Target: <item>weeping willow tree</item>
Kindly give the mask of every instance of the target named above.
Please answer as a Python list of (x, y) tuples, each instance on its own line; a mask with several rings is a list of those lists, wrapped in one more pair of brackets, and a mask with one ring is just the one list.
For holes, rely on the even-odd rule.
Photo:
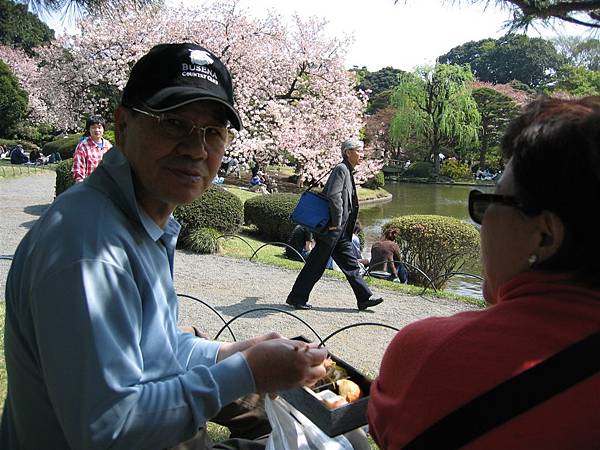
[(404, 147), (412, 145), (424, 146), (428, 148), (434, 163), (434, 175), (438, 176), (440, 163), (439, 153), (443, 148), (454, 147), (475, 147), (478, 143), (478, 131), (480, 124), (480, 115), (471, 93), (471, 85), (473, 81), (473, 75), (467, 66), (437, 64), (433, 67), (422, 67), (402, 77), (391, 98), (392, 103), (398, 110), (390, 125), (390, 135), (393, 142)]

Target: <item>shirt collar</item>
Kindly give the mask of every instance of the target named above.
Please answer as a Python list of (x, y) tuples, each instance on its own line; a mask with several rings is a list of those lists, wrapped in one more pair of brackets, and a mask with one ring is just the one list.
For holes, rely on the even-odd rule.
[(180, 226), (173, 216), (170, 216), (164, 230), (156, 224), (137, 202), (134, 186), (131, 167), (125, 155), (118, 148), (114, 147), (106, 153), (100, 166), (87, 180), (90, 185), (108, 194), (111, 199), (122, 209), (127, 216), (140, 223), (146, 232), (153, 241), (162, 240), (165, 245), (175, 245), (180, 230)]

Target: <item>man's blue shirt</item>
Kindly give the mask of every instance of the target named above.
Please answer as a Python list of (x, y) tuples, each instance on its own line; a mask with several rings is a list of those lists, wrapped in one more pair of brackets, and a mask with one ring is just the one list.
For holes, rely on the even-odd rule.
[(105, 155), (102, 165), (84, 182), (61, 194), (30, 230), (18, 247), (7, 281), (6, 300), (5, 350), (8, 375), (8, 392), (0, 432), (0, 447), (8, 449), (73, 448), (162, 449), (188, 439), (226, 404), (255, 390), (253, 377), (244, 357), (239, 353), (217, 363), (219, 343), (203, 340), (177, 329), (178, 305), (172, 279), (174, 251), (180, 227), (172, 216), (163, 230), (136, 203), (131, 167), (120, 150), (114, 147)]

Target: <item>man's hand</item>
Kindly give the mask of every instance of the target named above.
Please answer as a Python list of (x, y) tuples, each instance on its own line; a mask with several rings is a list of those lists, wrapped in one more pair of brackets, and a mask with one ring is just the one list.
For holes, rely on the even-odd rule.
[(243, 352), (252, 371), (258, 393), (269, 393), (301, 386), (313, 385), (327, 373), (323, 364), (327, 354), (327, 349), (318, 349), (317, 344), (309, 344), (299, 341), (284, 339), (271, 339), (259, 343), (247, 349)]
[(279, 339), (283, 337), (277, 332), (272, 332), (267, 334), (253, 338), (243, 341), (231, 343), (226, 342), (221, 344), (218, 354), (217, 358), (217, 362), (222, 360), (234, 354), (235, 353), (243, 351), (249, 348), (262, 342), (274, 339)]

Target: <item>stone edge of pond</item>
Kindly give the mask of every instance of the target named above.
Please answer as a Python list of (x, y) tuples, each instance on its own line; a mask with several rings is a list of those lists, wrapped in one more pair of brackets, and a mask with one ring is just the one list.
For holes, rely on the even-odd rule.
[(466, 182), (444, 181), (432, 181), (426, 178), (395, 178), (397, 179), (391, 178), (386, 178), (386, 181), (390, 181), (398, 183), (430, 184), (437, 185), (463, 186), (484, 187), (493, 187), (497, 184), (493, 181), (487, 182)]
[(381, 197), (362, 199), (359, 200), (359, 205), (373, 204), (380, 203), (384, 203), (388, 202), (392, 200), (393, 196), (391, 193), (387, 193), (389, 194)]

